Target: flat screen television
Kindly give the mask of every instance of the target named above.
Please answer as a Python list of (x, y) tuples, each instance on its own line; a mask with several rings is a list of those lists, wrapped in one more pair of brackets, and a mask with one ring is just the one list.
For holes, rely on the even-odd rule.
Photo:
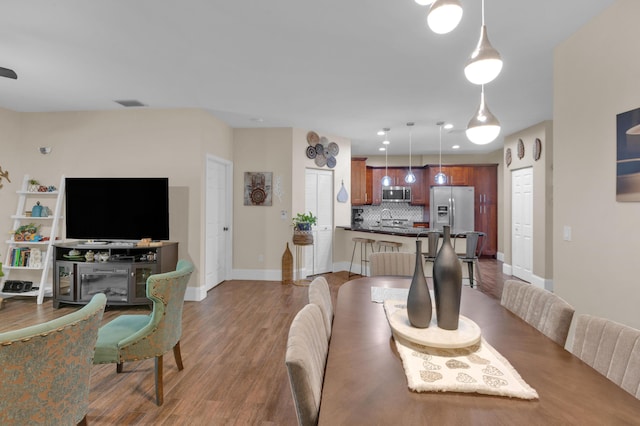
[(169, 211), (168, 178), (123, 178), (119, 177), (107, 178), (69, 178), (65, 178), (65, 221), (67, 238), (86, 240), (127, 241), (148, 238), (155, 240), (169, 240)]

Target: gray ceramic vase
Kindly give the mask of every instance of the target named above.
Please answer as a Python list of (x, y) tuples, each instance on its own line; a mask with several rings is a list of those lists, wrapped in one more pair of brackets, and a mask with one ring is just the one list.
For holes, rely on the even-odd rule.
[(462, 281), (462, 275), (460, 262), (456, 253), (451, 243), (449, 226), (444, 226), (443, 229), (444, 234), (443, 243), (435, 259), (433, 269), (434, 292), (435, 296), (437, 321), (438, 327), (447, 330), (454, 330), (458, 329), (460, 309)]
[(416, 239), (416, 259), (415, 268), (408, 295), (407, 304), (407, 312), (410, 324), (414, 327), (421, 328), (428, 328), (432, 318), (432, 303), (426, 279), (424, 274), (422, 260), (421, 241)]

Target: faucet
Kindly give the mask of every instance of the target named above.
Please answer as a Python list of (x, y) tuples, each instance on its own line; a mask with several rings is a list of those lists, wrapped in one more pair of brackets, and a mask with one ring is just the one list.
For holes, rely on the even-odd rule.
[(388, 212), (389, 216), (389, 219), (393, 219), (390, 209), (386, 208), (385, 208), (380, 211), (380, 215), (379, 222), (382, 223), (383, 217), (382, 219), (383, 214), (385, 211)]

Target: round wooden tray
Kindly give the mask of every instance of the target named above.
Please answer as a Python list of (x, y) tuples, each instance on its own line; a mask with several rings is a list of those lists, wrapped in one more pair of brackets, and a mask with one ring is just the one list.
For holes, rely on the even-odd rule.
[(409, 341), (423, 345), (436, 348), (459, 348), (471, 346), (480, 341), (481, 335), (481, 329), (475, 322), (468, 318), (461, 315), (459, 319), (459, 325), (457, 330), (447, 330), (439, 328), (437, 325), (436, 315), (434, 310), (431, 322), (428, 328), (421, 329), (411, 326), (408, 317), (406, 309), (399, 309), (389, 317), (389, 323), (394, 334)]

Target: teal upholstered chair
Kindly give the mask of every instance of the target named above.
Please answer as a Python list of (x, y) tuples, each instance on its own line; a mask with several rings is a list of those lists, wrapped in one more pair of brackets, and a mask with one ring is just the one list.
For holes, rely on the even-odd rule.
[(163, 405), (163, 385), (162, 381), (163, 369), (163, 354), (172, 349), (179, 370), (183, 369), (180, 351), (181, 325), (184, 297), (188, 281), (194, 269), (193, 265), (185, 260), (179, 260), (176, 271), (151, 275), (147, 280), (146, 296), (154, 302), (152, 312), (148, 315), (120, 315), (99, 329), (95, 355), (94, 364), (117, 363), (117, 373), (122, 372), (123, 362), (136, 361), (155, 357), (155, 369), (156, 401), (157, 405)]
[(48, 322), (0, 334), (0, 425), (66, 425), (85, 424), (89, 405), (90, 378), (97, 334), (102, 318), (106, 301), (105, 294), (96, 294), (86, 306), (74, 312)]

